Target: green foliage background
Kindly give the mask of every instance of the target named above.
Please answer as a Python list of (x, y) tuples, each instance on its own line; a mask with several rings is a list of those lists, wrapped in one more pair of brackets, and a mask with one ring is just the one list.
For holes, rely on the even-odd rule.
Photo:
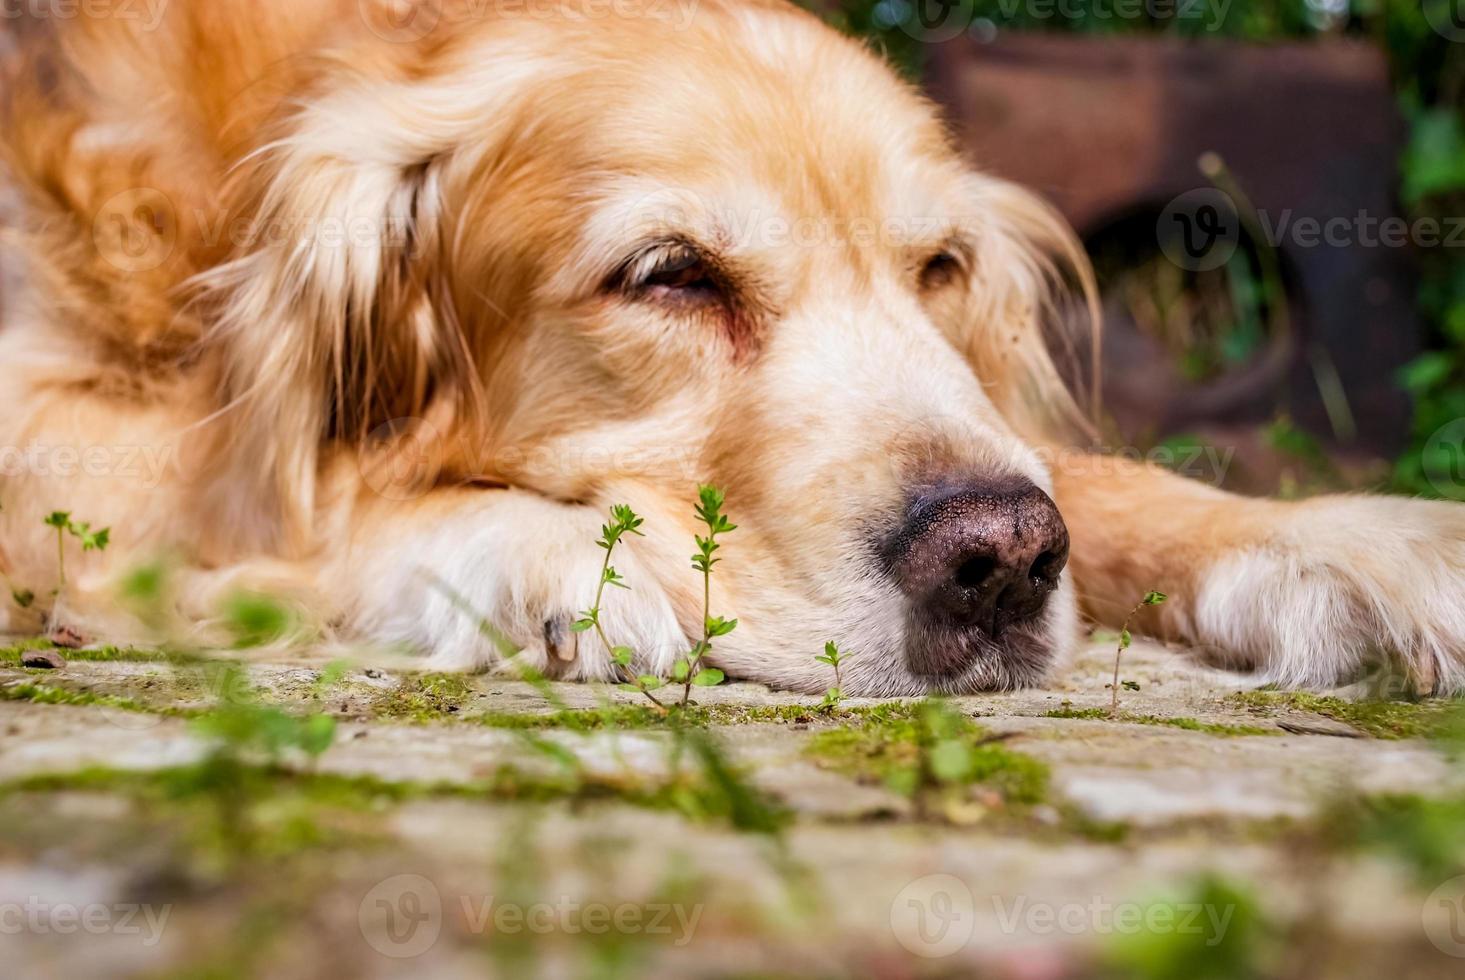
[[(1465, 0), (1233, 0), (1149, 0), (1151, 13), (1140, 17), (1115, 17), (1116, 0), (958, 0), (950, 16), (967, 18), (975, 35), (988, 37), (1005, 30), (1046, 31), (1101, 35), (1142, 34), (1264, 42), (1282, 39), (1327, 39), (1343, 35), (1370, 39), (1389, 53), (1396, 93), (1412, 134), (1400, 160), (1398, 199), (1407, 218), (1440, 221), (1465, 218), (1465, 41), (1452, 41), (1433, 29), (1427, 7), (1436, 23), (1445, 22), (1453, 3), (1456, 19), (1465, 22)], [(1419, 250), (1423, 279), (1418, 301), (1427, 330), (1427, 353), (1408, 366), (1397, 381), (1413, 396), (1415, 407), (1411, 445), (1394, 465), (1393, 489), (1436, 496), (1444, 493), (1465, 498), (1465, 480), (1429, 480), (1426, 472), (1451, 473), (1460, 447), (1430, 438), (1444, 426), (1465, 418), (1465, 246)], [(920, 23), (911, 0), (845, 0), (834, 9), (816, 6), (838, 27), (869, 38), (914, 77), (920, 74), (922, 52)], [(1214, 4), (1190, 17), (1169, 14), (1177, 6)]]

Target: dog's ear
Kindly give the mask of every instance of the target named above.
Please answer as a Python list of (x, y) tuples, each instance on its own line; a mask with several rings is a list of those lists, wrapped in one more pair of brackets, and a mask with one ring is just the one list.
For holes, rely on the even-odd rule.
[(286, 122), (284, 134), (254, 154), (237, 175), (230, 227), (240, 215), (249, 233), (233, 258), (200, 278), (210, 329), (207, 341), (220, 361), (222, 406), (215, 421), (222, 428), (215, 500), (224, 520), (253, 546), (294, 552), (308, 539), (322, 445), (359, 443), (381, 424), (440, 410), (445, 401), (470, 402), (476, 375), (448, 295), (442, 231), (442, 167), (464, 122), (411, 112), (407, 83), (359, 94), (354, 103), (344, 94), (299, 110)]
[(1094, 275), (1081, 243), (1060, 214), (1033, 192), (989, 176), (971, 177), (972, 220), (980, 229), (973, 281), (974, 326), (964, 332), (966, 353), (999, 409), (1022, 435), (1037, 442), (1092, 433), (1099, 414), (1100, 311)]

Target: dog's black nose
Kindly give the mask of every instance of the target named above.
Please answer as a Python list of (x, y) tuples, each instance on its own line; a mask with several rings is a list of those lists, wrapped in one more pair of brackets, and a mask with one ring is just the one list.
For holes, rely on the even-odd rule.
[(1009, 627), (1036, 617), (1055, 588), (1069, 555), (1068, 531), (1051, 497), (1029, 481), (1019, 478), (965, 486), (922, 498), (915, 503), (904, 526), (892, 542), (888, 553), (895, 578), (930, 627), (981, 632), (994, 641)]

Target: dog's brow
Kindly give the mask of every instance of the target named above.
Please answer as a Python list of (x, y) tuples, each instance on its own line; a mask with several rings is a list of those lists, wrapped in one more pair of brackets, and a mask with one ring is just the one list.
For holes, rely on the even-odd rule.
[(608, 194), (603, 187), (596, 195), (597, 203), (591, 210), (571, 259), (556, 274), (556, 283), (564, 292), (579, 292), (599, 287), (626, 264), (648, 249), (672, 240), (685, 242), (688, 246), (710, 253), (705, 233), (703, 197), (694, 192), (658, 184), (619, 180)]
[(976, 235), (964, 228), (954, 228), (946, 235), (942, 242), (942, 247), (951, 252), (958, 258), (969, 266), (974, 263), (978, 250)]

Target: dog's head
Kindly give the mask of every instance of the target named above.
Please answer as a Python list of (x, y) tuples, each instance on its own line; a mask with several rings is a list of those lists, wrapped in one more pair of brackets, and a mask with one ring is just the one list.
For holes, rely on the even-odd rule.
[(830, 677), (812, 658), (831, 639), (851, 656), (846, 693), (887, 694), (1003, 688), (1034, 680), (1075, 627), (1075, 599), (1063, 575), (1069, 544), (1038, 449), (1043, 431), (1073, 408), (1044, 349), (1049, 294), (1076, 253), (1063, 226), (1026, 193), (969, 171), (954, 153), (932, 109), (871, 54), (794, 9), (704, 1), (690, 19), (648, 3), (644, 16), (523, 18), (463, 24), (446, 39), (391, 47), (324, 68), (315, 92), (240, 181), (261, 222), (341, 224), (348, 240), (259, 247), (214, 274), (242, 479), (285, 528), (308, 513), (322, 445), (368, 443), (399, 419), (425, 418), (438, 438), (437, 480), (508, 484), (599, 507), (624, 501), (647, 516), (644, 550), (692, 635), (701, 633), (701, 581), (688, 564), (697, 484), (721, 486), (735, 522), (714, 576), (713, 612), (741, 618), (742, 626), (717, 646), (728, 672), (794, 688), (823, 689)]

